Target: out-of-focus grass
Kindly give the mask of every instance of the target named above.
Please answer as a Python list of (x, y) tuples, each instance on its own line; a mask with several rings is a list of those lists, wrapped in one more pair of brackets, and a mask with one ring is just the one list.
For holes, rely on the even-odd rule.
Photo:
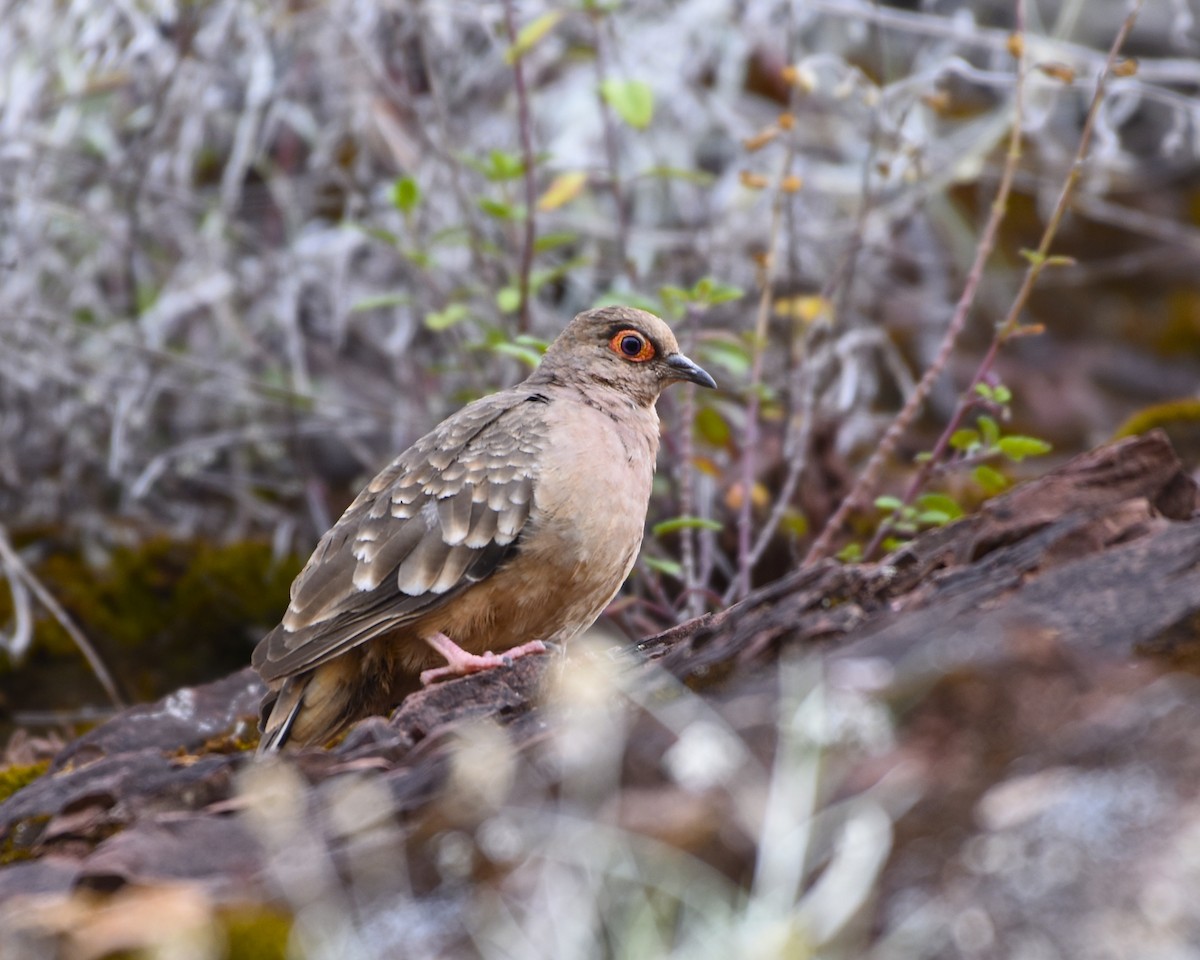
[[(786, 663), (774, 683), (716, 705), (660, 676), (620, 674), (605, 656), (580, 653), (563, 668), (546, 705), (545, 737), (517, 753), (502, 729), (488, 723), (458, 731), (447, 784), (431, 807), (414, 822), (397, 825), (387, 788), (371, 774), (349, 775), (308, 794), (287, 764), (249, 767), (241, 783), (248, 821), (269, 854), (271, 883), (295, 912), (294, 943), (307, 958), (457, 957), (590, 958), (740, 957), (777, 958), (861, 956), (875, 883), (891, 848), (891, 820), (905, 800), (886, 788), (846, 795), (841, 783), (848, 761), (881, 750), (890, 743), (890, 723), (877, 704), (829, 687), (812, 661)], [(650, 734), (660, 742), (653, 750), (643, 745)]]

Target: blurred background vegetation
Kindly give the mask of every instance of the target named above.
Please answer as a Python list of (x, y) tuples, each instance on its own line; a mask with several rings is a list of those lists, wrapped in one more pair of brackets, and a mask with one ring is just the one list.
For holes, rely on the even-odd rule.
[[(635, 636), (728, 603), (796, 566), (935, 352), (959, 295), (994, 195), (1014, 110), (1013, 3), (843, 1), (415, 3), (380, 0), (6, 0), (0, 12), (0, 518), (10, 543), (0, 599), (0, 709), (12, 717), (102, 701), (93, 678), (29, 584), (41, 582), (98, 648), (126, 697), (142, 698), (235, 668), (278, 615), (299, 562), (372, 472), (465, 401), (520, 379), (570, 315), (601, 302), (633, 302), (670, 318), (685, 348), (720, 380), (717, 394), (678, 390), (663, 398), (664, 446), (647, 544), (629, 594), (612, 613)], [(1044, 440), (1059, 458), (1104, 440), (1125, 421), (1169, 424), (1190, 456), (1200, 375), (1200, 204), (1197, 129), (1200, 42), (1189, 3), (1148, 3), (1124, 52), (1138, 57), (1138, 71), (1114, 80), (1096, 116), (1096, 136), (1055, 251), (1075, 258), (1041, 279), (1026, 319), (1047, 329), (1006, 346), (993, 372), (1012, 394), (1004, 430)], [(1114, 0), (1028, 2), (1022, 150), (1014, 194), (963, 340), (878, 493), (897, 493), (943, 426), (1006, 310), (1070, 164), (1105, 53), (1128, 6)], [(947, 494), (920, 522), (938, 522), (994, 491), (967, 472), (942, 471), (931, 489)], [(856, 515), (847, 536), (868, 540), (881, 514)], [(1000, 459), (995, 489), (1036, 465)]]

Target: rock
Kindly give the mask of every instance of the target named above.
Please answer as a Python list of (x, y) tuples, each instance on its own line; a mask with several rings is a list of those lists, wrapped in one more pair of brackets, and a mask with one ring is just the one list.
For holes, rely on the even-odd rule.
[[(838, 939), (884, 956), (1142, 956), (1148, 944), (1184, 956), (1200, 927), (1200, 910), (1186, 894), (1200, 878), (1200, 747), (1193, 734), (1200, 722), (1200, 531), (1195, 488), (1161, 436), (1151, 435), (1102, 448), (989, 502), (978, 514), (920, 537), (877, 565), (817, 564), (758, 592), (742, 603), (641, 642), (638, 655), (581, 645), (567, 658), (524, 658), (509, 668), (436, 686), (409, 697), (392, 717), (364, 720), (331, 750), (303, 750), (271, 764), (252, 761), (247, 731), (262, 689), (249, 671), (130, 710), (62, 749), (48, 772), (0, 805), (0, 901), (24, 894), (39, 907), (70, 893), (72, 923), (91, 917), (79, 891), (105, 894), (180, 886), (196, 894), (182, 906), (219, 918), (231, 903), (286, 907), (310, 942), (358, 944), (378, 955), (476, 956), (480, 941), (520, 954), (519, 943), (556, 943), (645, 910), (670, 908), (661, 935), (682, 941), (706, 929), (711, 949), (747, 956), (748, 901), (820, 944)], [(0, 915), (0, 951), (30, 930), (10, 911)]]

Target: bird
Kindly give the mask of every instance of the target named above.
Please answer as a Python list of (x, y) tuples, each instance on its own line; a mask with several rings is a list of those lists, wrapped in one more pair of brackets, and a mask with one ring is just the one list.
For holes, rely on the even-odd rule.
[(609, 306), (578, 313), (549, 346), (537, 367), (519, 384), (470, 403), (434, 427), (373, 478), (322, 538), (291, 587), (290, 602), (281, 622), (256, 645), (251, 662), (269, 689), (261, 704), (259, 756), (277, 753), (286, 746), (324, 745), (358, 719), (389, 712), (421, 685), (501, 666), (564, 643), (593, 623), (616, 595), (635, 563), (643, 537), (660, 435), (656, 403), (663, 388), (677, 380), (715, 389), (712, 376), (682, 353), (668, 324), (652, 313), (626, 306)]

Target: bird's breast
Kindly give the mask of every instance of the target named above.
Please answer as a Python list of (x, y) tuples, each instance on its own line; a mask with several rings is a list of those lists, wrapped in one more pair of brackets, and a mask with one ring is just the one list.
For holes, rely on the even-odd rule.
[(569, 405), (570, 415), (562, 415), (552, 423), (534, 492), (534, 509), (531, 518), (539, 531), (550, 534), (564, 552), (566, 562), (591, 562), (611, 553), (623, 554), (640, 542), (651, 491), (658, 438), (657, 418), (653, 411), (631, 410), (628, 416), (615, 418), (604, 411), (580, 404)]

